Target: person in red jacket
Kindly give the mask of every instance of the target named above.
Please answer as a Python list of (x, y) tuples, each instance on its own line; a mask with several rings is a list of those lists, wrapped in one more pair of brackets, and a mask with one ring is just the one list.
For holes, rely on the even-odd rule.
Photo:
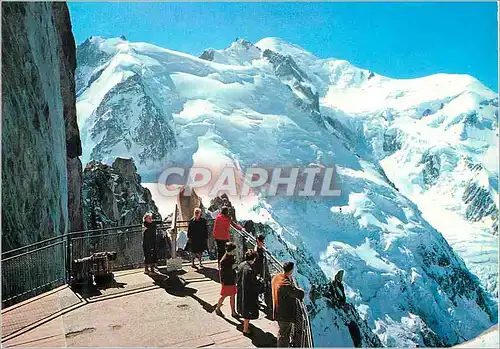
[(243, 228), (238, 224), (232, 221), (229, 215), (229, 209), (227, 206), (223, 206), (220, 212), (216, 218), (214, 224), (213, 232), (213, 236), (216, 242), (217, 250), (217, 261), (219, 262), (225, 253), (225, 244), (231, 239), (230, 232), (230, 226), (232, 225), (236, 228), (242, 230)]

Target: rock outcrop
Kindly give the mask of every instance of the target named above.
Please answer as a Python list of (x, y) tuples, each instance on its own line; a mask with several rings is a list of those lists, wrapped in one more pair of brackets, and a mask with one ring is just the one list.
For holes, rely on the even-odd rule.
[[(94, 113), (95, 122), (89, 132), (91, 139), (97, 142), (91, 153), (89, 160), (108, 162), (112, 153), (121, 148), (121, 156), (133, 156), (139, 164), (148, 165), (165, 160), (170, 151), (177, 146), (174, 132), (170, 126), (167, 117), (146, 92), (146, 88), (139, 75), (134, 75), (119, 83), (104, 96), (103, 100)], [(137, 153), (133, 153), (137, 149), (141, 151)]]
[(266, 49), (262, 55), (273, 65), (276, 76), (291, 89), (296, 97), (295, 102), (296, 106), (300, 107), (304, 110), (310, 113), (312, 118), (320, 124), (323, 124), (319, 102), (319, 95), (310, 81), (306, 73), (301, 70), (291, 56), (286, 56), (268, 49)]
[(215, 53), (214, 49), (206, 49), (200, 56), (199, 58), (209, 61), (213, 61), (214, 59), (214, 53)]
[(471, 170), (470, 179), (466, 182), (466, 186), (462, 198), (463, 201), (466, 206), (465, 213), (465, 217), (472, 222), (477, 222), (488, 218), (492, 221), (491, 229), (491, 233), (498, 236), (498, 209), (494, 195), (488, 188), (489, 181), (487, 173), (482, 165), (476, 163), (469, 159), (466, 159), (467, 167)]
[[(177, 219), (185, 221), (189, 220), (193, 217), (194, 209), (197, 208), (201, 208), (203, 212), (204, 209), (201, 198), (195, 192), (194, 188), (189, 188), (183, 187), (179, 192), (177, 196), (177, 205), (178, 209), (177, 214)], [(190, 191), (190, 195), (184, 195), (186, 190)]]
[(4, 251), (64, 233), (71, 229), (81, 227), (80, 182), (78, 157), (82, 152), (77, 124), (74, 93), (75, 49), (68, 10), (65, 3), (24, 3), (16, 2), (2, 4), (2, 170), (2, 242)]
[(154, 219), (162, 219), (148, 189), (141, 186), (141, 178), (138, 174), (133, 159), (117, 158), (111, 166), (106, 165), (96, 161), (89, 162), (86, 167), (83, 174), (83, 197), (86, 229), (97, 229), (115, 226), (124, 226), (137, 224), (141, 224), (143, 216), (146, 212), (152, 212), (154, 215)]

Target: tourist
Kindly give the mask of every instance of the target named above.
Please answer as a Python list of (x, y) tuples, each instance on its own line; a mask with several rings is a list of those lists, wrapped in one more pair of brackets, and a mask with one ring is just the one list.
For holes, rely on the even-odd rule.
[(294, 262), (286, 262), (283, 266), (283, 273), (277, 274), (272, 280), (273, 315), (273, 318), (278, 321), (279, 328), (278, 337), (278, 347), (289, 347), (291, 339), (290, 337), (294, 323), (295, 323), (297, 309), (297, 299), (302, 300), (304, 297), (304, 290), (295, 287), (292, 281), (291, 277), (294, 267)]
[(264, 244), (265, 239), (264, 235), (258, 235), (256, 239), (256, 244), (255, 248), (256, 256), (257, 256), (253, 265), (254, 268), (256, 272), (259, 277), (264, 278), (265, 276), (265, 242)]
[(142, 233), (143, 237), (143, 249), (145, 261), (145, 274), (148, 274), (150, 272), (156, 272), (157, 255), (156, 240), (156, 226), (153, 222), (153, 218), (152, 213), (149, 212), (144, 215), (143, 220), (143, 229)]
[(230, 227), (232, 224), (235, 228), (240, 229), (244, 229), (238, 224), (233, 222), (229, 216), (229, 209), (227, 206), (223, 206), (220, 213), (217, 216), (214, 223), (213, 234), (214, 238), (216, 242), (217, 250), (217, 260), (219, 263), (225, 252), (225, 244), (231, 239), (230, 232)]
[(225, 253), (220, 262), (220, 269), (219, 274), (221, 286), (220, 298), (215, 311), (217, 315), (222, 316), (224, 315), (220, 309), (222, 305), (225, 298), (229, 296), (230, 300), (231, 316), (237, 318), (239, 318), (235, 310), (235, 297), (237, 292), (236, 279), (236, 273), (235, 266), (236, 260), (234, 254), (236, 248), (235, 244), (231, 242), (227, 242), (225, 246)]
[(254, 250), (248, 250), (245, 254), (245, 261), (238, 266), (237, 279), (237, 310), (240, 316), (244, 319), (243, 330), (244, 335), (250, 335), (249, 324), (250, 326), (250, 320), (254, 319), (258, 319), (259, 315), (258, 302), (258, 296), (262, 286), (258, 279), (255, 271), (252, 265), (256, 258), (256, 254)]
[(257, 255), (256, 259), (253, 265), (257, 275), (263, 282), (262, 294), (259, 297), (262, 303), (265, 304), (265, 310), (268, 315), (271, 315), (272, 305), (272, 298), (271, 285), (270, 275), (267, 270), (267, 263), (265, 253), (266, 253), (265, 242), (265, 236), (261, 234), (257, 236), (256, 241), (255, 251)]
[(188, 228), (187, 234), (188, 240), (188, 244), (187, 248), (191, 253), (192, 268), (195, 268), (195, 257), (198, 257), (199, 261), (199, 267), (202, 268), (202, 255), (204, 251), (208, 249), (207, 245), (208, 235), (208, 228), (206, 219), (201, 216), (201, 208), (195, 208), (193, 216), (189, 223)]

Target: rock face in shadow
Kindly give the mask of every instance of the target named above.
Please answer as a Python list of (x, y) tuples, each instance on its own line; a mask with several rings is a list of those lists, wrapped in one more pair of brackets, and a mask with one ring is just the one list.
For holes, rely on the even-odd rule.
[(263, 52), (263, 57), (267, 58), (274, 68), (275, 73), (278, 78), (290, 88), (296, 97), (295, 101), (295, 105), (310, 113), (313, 119), (321, 125), (323, 122), (320, 110), (319, 99), (319, 94), (314, 89), (306, 73), (301, 70), (291, 56), (286, 56), (268, 49)]
[(64, 233), (71, 229), (77, 229), (82, 226), (80, 197), (81, 175), (78, 157), (82, 152), (76, 117), (74, 90), (74, 74), (76, 66), (76, 54), (68, 10), (65, 3), (2, 3), (2, 176), (2, 242), (4, 251)]
[(76, 48), (75, 41), (73, 36), (69, 13), (67, 6), (63, 3), (54, 2), (52, 5), (55, 23), (59, 41), (60, 76), (61, 78), (61, 95), (63, 102), (63, 107), (66, 135), (67, 172), (68, 188), (68, 203), (69, 231), (83, 230), (83, 209), (81, 193), (82, 183), (82, 165), (79, 158), (82, 154), (82, 149), (79, 130), (77, 122), (75, 87), (76, 57)]
[(209, 61), (213, 61), (214, 59), (214, 50), (212, 49), (207, 49), (201, 54), (199, 58)]
[(97, 229), (115, 226), (124, 226), (137, 224), (141, 224), (143, 216), (146, 212), (152, 212), (156, 219), (162, 219), (148, 189), (141, 186), (141, 178), (138, 174), (134, 163), (132, 159), (117, 158), (111, 167), (96, 161), (89, 162), (86, 167), (83, 174), (83, 197), (86, 229)]
[[(196, 194), (195, 188), (183, 187), (179, 192), (177, 196), (177, 205), (178, 209), (177, 213), (177, 219), (187, 221), (194, 217), (194, 209), (199, 208), (203, 209), (202, 199)], [(191, 195), (184, 195), (187, 190)]]
[[(147, 93), (147, 88), (139, 75), (134, 75), (119, 83), (107, 93), (93, 114), (96, 121), (89, 130), (91, 139), (96, 142), (89, 159), (107, 162), (114, 157), (112, 153), (119, 149), (126, 149), (120, 153), (124, 156), (132, 156), (140, 164), (149, 164), (165, 160), (170, 152), (176, 148), (177, 144), (174, 132), (167, 121), (168, 117), (155, 103)], [(141, 150), (136, 153), (137, 148)]]

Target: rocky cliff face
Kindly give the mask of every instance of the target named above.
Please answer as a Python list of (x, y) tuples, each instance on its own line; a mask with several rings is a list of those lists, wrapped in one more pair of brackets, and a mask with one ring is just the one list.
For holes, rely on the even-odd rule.
[(135, 165), (132, 159), (117, 158), (111, 167), (93, 160), (86, 167), (83, 174), (83, 197), (86, 229), (97, 229), (115, 226), (123, 226), (137, 224), (142, 222), (143, 215), (147, 212), (152, 212), (156, 215), (155, 219), (162, 219), (148, 189), (144, 188), (140, 185), (141, 179), (137, 172)]
[[(109, 161), (109, 155), (117, 149), (124, 148), (123, 153), (135, 155), (134, 158), (141, 164), (155, 163), (164, 159), (170, 150), (176, 146), (174, 132), (166, 121), (166, 117), (147, 94), (139, 76), (135, 75), (118, 84), (104, 96), (103, 103), (94, 111), (96, 122), (89, 131), (92, 139), (99, 140), (93, 149), (89, 159), (101, 161)], [(135, 149), (141, 150), (135, 154)]]
[(68, 190), (68, 207), (69, 227), (70, 231), (74, 231), (83, 230), (83, 209), (81, 193), (82, 183), (82, 165), (79, 158), (82, 154), (82, 149), (79, 130), (77, 122), (75, 87), (76, 57), (76, 47), (74, 38), (72, 32), (72, 28), (68, 9), (66, 5), (62, 3), (52, 3), (56, 28), (59, 42), (60, 73), (61, 81), (61, 95), (63, 102), (63, 106), (66, 135), (67, 170)]
[(81, 226), (81, 207), (79, 203), (80, 177), (78, 172), (79, 164), (78, 157), (82, 152), (77, 124), (74, 92), (75, 50), (68, 11), (65, 3), (4, 3), (2, 7), (2, 117), (2, 237), (3, 249), (7, 250), (47, 238)]
[(322, 119), (320, 111), (319, 99), (319, 95), (310, 81), (306, 73), (301, 70), (291, 56), (286, 56), (268, 49), (265, 49), (262, 55), (264, 57), (273, 65), (276, 76), (291, 89), (296, 97), (295, 104), (306, 111), (310, 112), (312, 117), (320, 124), (322, 124)]

